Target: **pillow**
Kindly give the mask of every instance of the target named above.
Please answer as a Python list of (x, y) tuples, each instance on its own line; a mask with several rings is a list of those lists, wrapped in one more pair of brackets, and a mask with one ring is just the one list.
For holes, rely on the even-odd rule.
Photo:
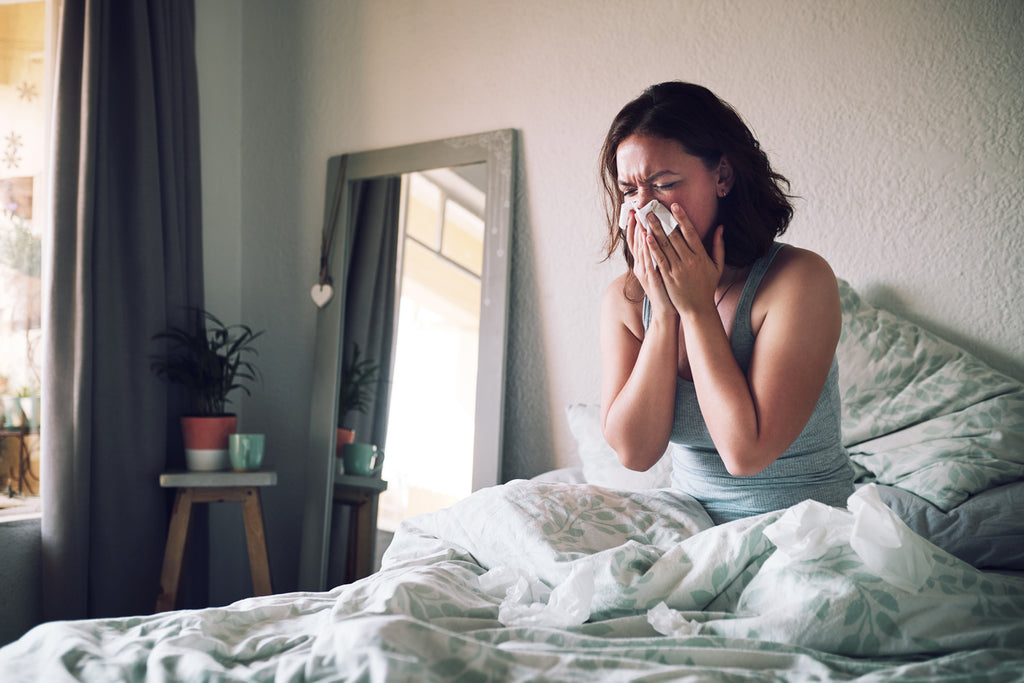
[(651, 468), (645, 472), (632, 471), (622, 466), (616, 454), (604, 439), (601, 428), (600, 409), (598, 405), (574, 404), (565, 408), (570, 430), (576, 440), (585, 482), (618, 490), (637, 491), (659, 488), (670, 487), (671, 461), (669, 454), (671, 444), (663, 457)]
[(901, 488), (882, 486), (877, 488), (880, 498), (914, 531), (949, 553), (983, 570), (1024, 571), (1024, 527), (1020, 518), (1020, 511), (1024, 509), (1024, 480), (989, 489), (973, 496), (947, 513)]
[(946, 512), (975, 493), (1024, 477), (1024, 385), (1000, 373), (959, 348), (904, 319), (866, 303), (845, 280), (839, 282), (844, 324), (837, 353), (843, 412), (843, 441), (864, 480), (900, 487), (921, 497)]
[(580, 483), (586, 483), (583, 473), (582, 467), (577, 466), (559, 468), (541, 473), (530, 478), (531, 481), (550, 483), (565, 483), (569, 484)]

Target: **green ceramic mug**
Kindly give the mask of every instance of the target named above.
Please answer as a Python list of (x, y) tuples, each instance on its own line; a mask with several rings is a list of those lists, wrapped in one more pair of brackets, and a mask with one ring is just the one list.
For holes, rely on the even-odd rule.
[(262, 463), (264, 452), (265, 436), (261, 434), (240, 434), (236, 433), (228, 435), (229, 457), (232, 468), (236, 471), (258, 470)]
[(384, 452), (375, 445), (367, 443), (350, 443), (343, 446), (342, 458), (345, 474), (363, 476), (379, 476), (384, 458)]

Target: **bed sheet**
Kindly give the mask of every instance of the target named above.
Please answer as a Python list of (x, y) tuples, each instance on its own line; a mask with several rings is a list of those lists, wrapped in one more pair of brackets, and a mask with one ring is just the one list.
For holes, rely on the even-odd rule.
[(848, 541), (834, 539), (820, 557), (806, 560), (779, 550), (769, 537), (792, 509), (713, 527), (698, 505), (670, 491), (627, 492), (586, 485), (520, 481), (480, 491), (448, 509), (415, 518), (401, 526), (378, 574), (324, 593), (296, 593), (245, 600), (228, 607), (129, 618), (43, 624), (0, 651), (0, 680), (420, 680), (630, 680), (692, 676), (749, 680), (943, 680), (966, 672), (975, 680), (1016, 680), (1024, 669), (1024, 579), (983, 573), (917, 537), (911, 544), (931, 561), (918, 591), (897, 588), (869, 567)]

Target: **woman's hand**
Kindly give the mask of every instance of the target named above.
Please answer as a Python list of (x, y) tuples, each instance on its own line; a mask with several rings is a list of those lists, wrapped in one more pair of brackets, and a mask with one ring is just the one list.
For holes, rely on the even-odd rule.
[(634, 260), (633, 267), (633, 273), (651, 303), (653, 316), (668, 313), (673, 310), (674, 306), (666, 291), (664, 282), (655, 265), (655, 256), (652, 251), (661, 249), (657, 242), (650, 238), (647, 231), (637, 219), (635, 211), (631, 210), (626, 229), (626, 237)]
[(680, 314), (697, 311), (708, 306), (714, 308), (714, 297), (724, 266), (724, 249), (723, 226), (714, 229), (712, 248), (713, 257), (709, 256), (699, 234), (681, 206), (675, 202), (670, 208), (680, 227), (666, 236), (654, 214), (648, 217), (656, 227), (648, 234), (642, 229), (646, 250), (653, 265), (657, 266), (659, 280), (673, 308)]

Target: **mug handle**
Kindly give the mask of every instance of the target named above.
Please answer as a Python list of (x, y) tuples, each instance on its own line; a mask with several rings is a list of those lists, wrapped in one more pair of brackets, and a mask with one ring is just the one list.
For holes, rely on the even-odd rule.
[(374, 467), (372, 468), (370, 476), (375, 477), (380, 477), (385, 456), (384, 451), (378, 448), (375, 457)]

